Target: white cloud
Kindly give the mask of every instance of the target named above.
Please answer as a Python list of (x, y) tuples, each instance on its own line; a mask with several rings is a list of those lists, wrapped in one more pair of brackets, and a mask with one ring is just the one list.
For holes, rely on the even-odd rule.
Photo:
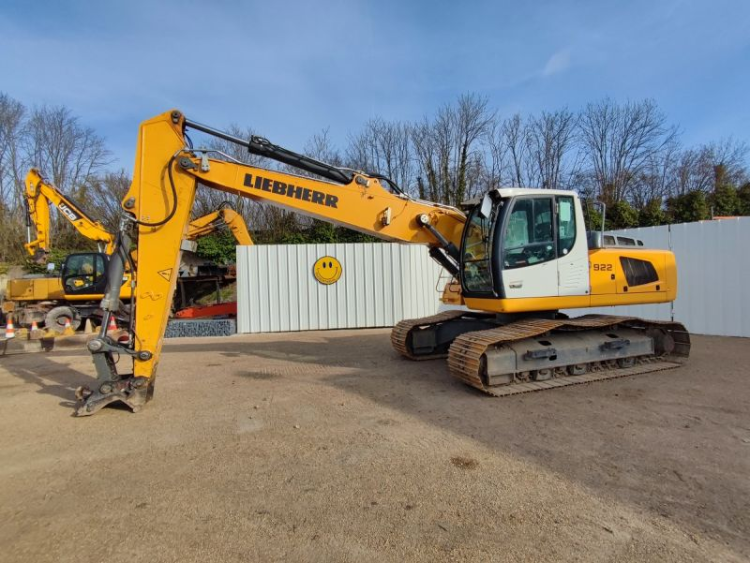
[(542, 72), (542, 76), (550, 76), (554, 74), (560, 73), (568, 69), (571, 61), (570, 50), (568, 49), (564, 49), (553, 54), (547, 62)]

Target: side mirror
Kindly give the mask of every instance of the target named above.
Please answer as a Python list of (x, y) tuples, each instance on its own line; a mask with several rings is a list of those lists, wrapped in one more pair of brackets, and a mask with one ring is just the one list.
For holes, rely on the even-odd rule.
[(483, 218), (487, 218), (490, 216), (492, 209), (492, 199), (489, 194), (485, 194), (482, 200), (479, 211), (479, 215)]
[(603, 248), (603, 239), (601, 231), (592, 231), (587, 233), (587, 240), (589, 249), (594, 250)]

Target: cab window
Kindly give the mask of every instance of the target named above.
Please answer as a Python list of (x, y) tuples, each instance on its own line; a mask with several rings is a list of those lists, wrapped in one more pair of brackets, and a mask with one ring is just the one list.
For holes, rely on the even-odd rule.
[(95, 286), (101, 281), (104, 276), (106, 267), (103, 257), (99, 254), (81, 254), (69, 256), (65, 263), (64, 270), (62, 274), (65, 292), (70, 293), (80, 293)]
[(490, 271), (491, 265), (490, 227), (492, 222), (491, 218), (482, 217), (479, 213), (479, 205), (470, 214), (462, 247), (462, 278), (467, 291), (484, 293), (492, 291), (492, 279)]
[(505, 234), (503, 238), (503, 261), (504, 269), (513, 269), (532, 265), (555, 259), (556, 255), (553, 228), (553, 200), (550, 196), (539, 198), (519, 198), (515, 202), (507, 223)]

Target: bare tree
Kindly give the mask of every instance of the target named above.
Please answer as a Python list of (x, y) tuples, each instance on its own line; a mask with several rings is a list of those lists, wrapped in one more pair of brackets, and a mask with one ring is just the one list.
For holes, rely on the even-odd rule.
[(510, 172), (511, 185), (517, 187), (527, 187), (530, 185), (529, 181), (530, 171), (528, 149), (529, 145), (528, 138), (528, 128), (520, 114), (516, 114), (511, 117), (503, 121), (500, 131), (501, 139), (504, 144), (508, 162), (507, 166)]
[(637, 209), (642, 209), (650, 203), (656, 201), (660, 203), (670, 196), (675, 191), (676, 181), (675, 173), (680, 156), (680, 145), (673, 139), (648, 157), (639, 175), (634, 177), (630, 191), (629, 202)]
[(21, 103), (5, 94), (0, 93), (0, 204), (11, 211), (20, 205), (23, 189), (23, 156), (21, 150), (21, 142), (24, 130), (25, 107)]
[(419, 169), (418, 187), (419, 197), (423, 199), (429, 199), (433, 201), (441, 201), (440, 193), (439, 158), (437, 147), (437, 142), (434, 135), (431, 123), (426, 119), (411, 128), (411, 137), (417, 160)]
[(121, 202), (130, 187), (132, 181), (129, 175), (124, 169), (114, 172), (107, 172), (90, 180), (83, 188), (86, 204), (86, 211), (93, 219), (101, 221), (111, 233), (118, 229), (121, 211)]
[(391, 179), (403, 189), (409, 192), (414, 180), (413, 150), (410, 140), (410, 125), (398, 122), (389, 122), (379, 118), (368, 120), (359, 133), (350, 136), (346, 154), (346, 159), (350, 167), (369, 172), (377, 172), (385, 175)]
[(666, 117), (652, 100), (620, 104), (608, 98), (587, 105), (580, 118), (580, 127), (583, 148), (598, 184), (599, 196), (609, 203), (618, 202), (627, 197), (635, 179), (641, 175), (651, 159), (677, 136), (676, 128), (667, 125)]
[(700, 191), (704, 193), (709, 193), (715, 189), (717, 182), (717, 172), (721, 171), (721, 181), (737, 186), (747, 181), (748, 177), (747, 159), (748, 147), (745, 143), (736, 141), (730, 138), (682, 151), (678, 158), (673, 172), (674, 182), (670, 195), (683, 195), (692, 191)]
[(486, 189), (496, 189), (504, 186), (506, 181), (505, 178), (509, 177), (507, 163), (507, 147), (504, 141), (503, 130), (503, 122), (496, 117), (490, 124), (485, 133), (483, 141), (486, 153), (486, 157), (485, 164), (483, 168)]
[(53, 107), (43, 106), (32, 111), (26, 124), (25, 141), (26, 160), (28, 164), (40, 168), (59, 189), (66, 191), (89, 181), (99, 171), (111, 162), (110, 152), (106, 147), (103, 138), (96, 134), (92, 128), (82, 126), (77, 117), (73, 116), (68, 108), (61, 106)]
[(480, 144), (492, 127), (494, 113), (489, 111), (487, 100), (473, 94), (467, 94), (460, 97), (455, 106), (447, 105), (442, 106), (433, 120), (425, 119), (418, 125), (412, 128), (412, 139), (421, 175), (427, 179), (427, 187), (420, 190), (432, 200), (456, 205), (476, 192), (482, 177), (481, 173), (484, 156)]
[(464, 94), (459, 99), (454, 113), (456, 141), (454, 158), (456, 163), (456, 170), (454, 203), (459, 204), (466, 197), (475, 195), (481, 166), (482, 155), (476, 150), (478, 143), (490, 130), (496, 114), (488, 109), (488, 100), (475, 94)]
[(542, 112), (540, 116), (530, 118), (528, 122), (527, 131), (525, 136), (528, 148), (528, 154), (533, 170), (530, 186), (549, 189), (565, 189), (568, 183), (566, 176), (572, 172), (565, 169), (566, 159), (569, 155), (574, 140), (576, 124), (576, 116), (566, 108), (552, 112)]

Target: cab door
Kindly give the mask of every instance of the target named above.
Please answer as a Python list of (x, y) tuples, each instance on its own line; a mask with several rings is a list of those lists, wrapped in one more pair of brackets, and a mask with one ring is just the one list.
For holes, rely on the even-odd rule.
[(517, 197), (512, 200), (512, 206), (505, 222), (502, 240), (502, 281), (505, 298), (523, 298), (554, 297), (558, 296), (558, 273), (555, 229), (554, 198), (550, 196), (535, 196), (531, 197)]
[(557, 261), (559, 296), (581, 296), (589, 293), (589, 263), (588, 250), (582, 212), (580, 205), (576, 207), (574, 196), (556, 196), (556, 209)]

